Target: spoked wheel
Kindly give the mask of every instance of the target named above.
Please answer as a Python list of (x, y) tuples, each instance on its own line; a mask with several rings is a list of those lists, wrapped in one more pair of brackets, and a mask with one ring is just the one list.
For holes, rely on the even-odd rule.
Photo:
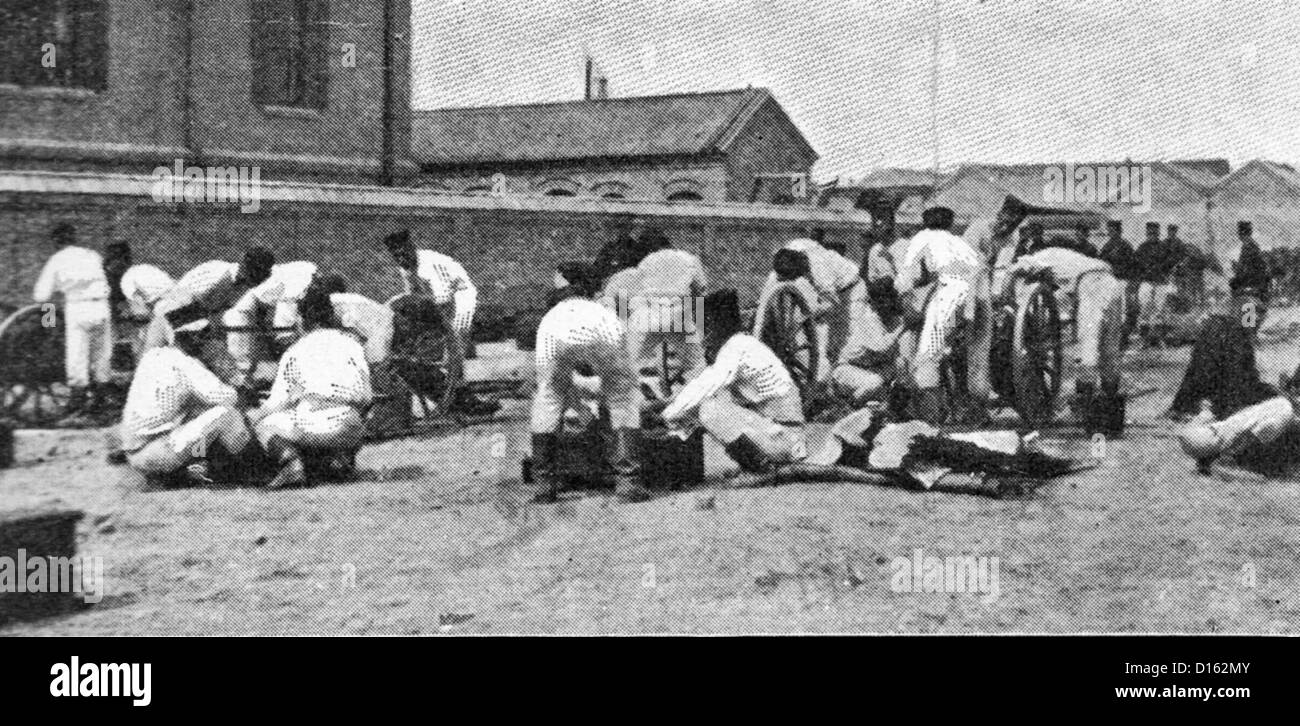
[(1050, 422), (1055, 401), (1061, 386), (1063, 370), (1063, 353), (1061, 323), (1053, 288), (1046, 283), (1034, 283), (1028, 287), (1020, 297), (1015, 320), (1012, 361), (1014, 384), (1013, 406), (1027, 424), (1034, 427), (1042, 426)]
[(755, 336), (770, 348), (787, 368), (800, 392), (805, 411), (811, 407), (813, 389), (818, 379), (819, 353), (816, 324), (809, 303), (796, 288), (787, 285), (776, 290), (768, 299), (763, 309), (757, 311)]
[(54, 424), (66, 416), (71, 390), (64, 382), (47, 382), (31, 383), (6, 381), (0, 384), (0, 410), (3, 416), (31, 426), (45, 426)]
[(20, 309), (0, 323), (0, 415), (27, 426), (46, 426), (66, 416), (70, 393), (65, 381), (62, 311), (44, 304), (33, 304)]

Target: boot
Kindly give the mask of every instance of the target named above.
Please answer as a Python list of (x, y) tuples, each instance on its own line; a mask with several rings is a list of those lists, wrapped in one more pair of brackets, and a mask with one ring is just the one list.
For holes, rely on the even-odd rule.
[(640, 431), (636, 429), (620, 429), (614, 431), (613, 446), (607, 450), (607, 464), (612, 471), (615, 484), (615, 493), (622, 501), (631, 503), (645, 501), (653, 497), (652, 493), (644, 487), (640, 480), (640, 460), (639, 441)]
[(562, 482), (560, 478), (556, 460), (557, 436), (553, 433), (533, 433), (532, 439), (531, 479), (537, 492), (533, 499), (535, 503), (552, 503), (558, 500)]
[(278, 466), (278, 471), (265, 485), (266, 490), (274, 490), (294, 486), (301, 486), (307, 483), (306, 469), (300, 454), (296, 448), (276, 435), (270, 439), (266, 447), (266, 453)]
[(912, 398), (912, 413), (913, 417), (935, 426), (946, 424), (948, 413), (943, 391), (939, 388), (935, 388), (919, 389)]
[(759, 474), (768, 473), (772, 467), (771, 462), (761, 450), (747, 437), (743, 435), (724, 447), (725, 452), (740, 466), (741, 470), (748, 473)]

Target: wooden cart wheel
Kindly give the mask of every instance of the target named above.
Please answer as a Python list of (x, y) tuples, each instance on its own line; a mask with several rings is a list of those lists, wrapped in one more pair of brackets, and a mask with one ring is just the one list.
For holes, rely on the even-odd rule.
[(763, 308), (758, 311), (755, 318), (755, 336), (769, 347), (786, 366), (799, 390), (805, 411), (811, 407), (813, 390), (818, 378), (819, 357), (818, 334), (811, 306), (800, 291), (792, 285), (786, 284), (778, 288), (767, 300)]
[(0, 414), (21, 424), (40, 426), (52, 424), (65, 416), (71, 392), (65, 381), (62, 311), (47, 304), (34, 304), (19, 309), (0, 323)]
[(1062, 381), (1063, 367), (1063, 353), (1061, 324), (1053, 287), (1044, 283), (1035, 283), (1028, 286), (1020, 296), (1016, 314), (1012, 355), (1014, 395), (1012, 405), (1028, 426), (1039, 427), (1050, 422)]

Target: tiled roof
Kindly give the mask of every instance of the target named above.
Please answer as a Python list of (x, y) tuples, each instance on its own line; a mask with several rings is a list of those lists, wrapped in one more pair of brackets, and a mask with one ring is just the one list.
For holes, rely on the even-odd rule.
[(709, 154), (725, 151), (747, 122), (766, 102), (776, 103), (769, 91), (760, 87), (738, 90), (521, 105), (415, 111), (413, 122), (413, 157), (423, 165), (469, 165), (481, 163), (532, 162)]

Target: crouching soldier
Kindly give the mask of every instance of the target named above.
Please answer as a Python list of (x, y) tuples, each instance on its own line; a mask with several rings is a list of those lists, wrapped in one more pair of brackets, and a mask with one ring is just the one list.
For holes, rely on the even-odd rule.
[(308, 483), (308, 468), (303, 456), (309, 455), (313, 461), (326, 463), (335, 474), (345, 474), (355, 467), (355, 454), (360, 448), (365, 432), (364, 414), (373, 401), (370, 372), (363, 347), (355, 337), (341, 330), (328, 292), (321, 288), (310, 288), (299, 305), (300, 315), (306, 334), (286, 351), (280, 362), (268, 399), (252, 417), (257, 436), (267, 455), (280, 469), (265, 486), (272, 489)]
[(1009, 269), (1003, 294), (1013, 291), (1016, 280), (1039, 275), (1048, 275), (1059, 288), (1071, 292), (1077, 301), (1080, 363), (1082, 367), (1076, 383), (1077, 404), (1088, 432), (1119, 435), (1123, 416), (1119, 397), (1120, 373), (1119, 366), (1125, 323), (1126, 284), (1114, 277), (1108, 262), (1060, 247), (1049, 247), (1019, 258)]
[(705, 353), (710, 365), (680, 391), (661, 414), (670, 428), (680, 429), (693, 414), (708, 432), (722, 443), (726, 451), (746, 472), (763, 472), (775, 464), (800, 460), (806, 456), (803, 409), (800, 394), (785, 366), (768, 347), (752, 335), (742, 332), (738, 299), (734, 290), (723, 290), (710, 296), (705, 305)]
[(566, 409), (576, 396), (574, 374), (580, 372), (585, 378), (600, 377), (599, 396), (608, 410), (613, 432), (613, 443), (606, 450), (606, 462), (614, 477), (616, 496), (625, 501), (643, 501), (651, 496), (639, 481), (639, 437), (641, 396), (626, 341), (625, 330), (616, 313), (592, 299), (599, 283), (589, 268), (570, 270), (568, 279), (571, 296), (559, 302), (542, 317), (537, 331), (535, 364), (537, 389), (532, 402), (531, 419), (533, 475), (540, 490), (537, 501), (554, 502), (558, 497), (562, 480), (557, 465), (558, 435)]
[(246, 460), (254, 456), (256, 449), (243, 415), (236, 409), (237, 395), (235, 389), (223, 383), (199, 361), (198, 356), (211, 332), (208, 320), (201, 319), (174, 329), (172, 344), (147, 351), (139, 362), (126, 399), (121, 426), (121, 439), (128, 463), (155, 484), (178, 485), (212, 483), (214, 473), (208, 465), (209, 459), (217, 456), (219, 449), (229, 456), (228, 461)]

